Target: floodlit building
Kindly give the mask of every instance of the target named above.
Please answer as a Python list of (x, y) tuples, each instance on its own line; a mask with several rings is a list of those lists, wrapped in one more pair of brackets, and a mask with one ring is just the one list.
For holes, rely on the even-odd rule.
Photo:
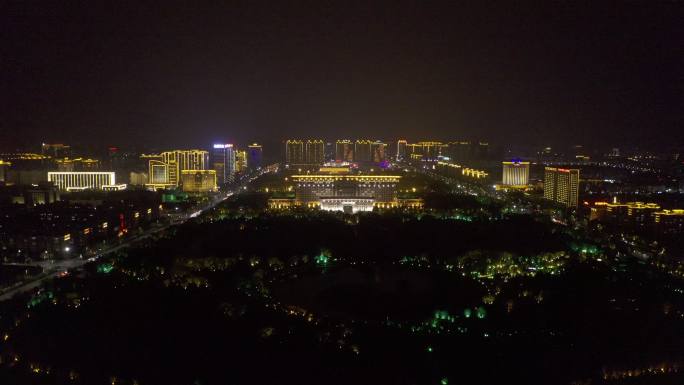
[(216, 170), (183, 170), (181, 173), (182, 190), (186, 192), (197, 193), (212, 192), (217, 190), (217, 175)]
[(529, 183), (529, 169), (530, 163), (518, 160), (511, 161), (502, 161), (503, 171), (502, 185), (508, 187), (526, 187)]
[(236, 150), (235, 170), (237, 173), (241, 173), (245, 171), (248, 167), (247, 156), (247, 152), (244, 150)]
[(209, 164), (209, 153), (205, 150), (175, 150), (149, 155), (143, 154), (140, 158), (148, 161), (148, 179), (147, 187), (154, 189), (163, 189), (177, 187), (180, 183), (180, 177), (181, 171), (188, 170), (205, 170)]
[(75, 191), (88, 189), (111, 190), (122, 190), (126, 188), (125, 184), (116, 185), (115, 172), (48, 172), (48, 181), (53, 183), (59, 190), (70, 191)]
[(568, 207), (577, 207), (578, 203), (579, 187), (579, 169), (569, 169), (550, 167), (545, 167), (544, 180), (544, 198), (564, 205)]
[(319, 207), (323, 209), (349, 212), (368, 211), (372, 210), (375, 203), (397, 203), (397, 196), (396, 191), (400, 176), (382, 175), (324, 174), (295, 175), (290, 178), (295, 184), (295, 204), (311, 207)]
[(651, 224), (654, 219), (653, 215), (661, 209), (660, 205), (654, 203), (634, 202), (616, 203), (605, 203), (605, 217), (609, 220), (616, 223), (640, 226)]

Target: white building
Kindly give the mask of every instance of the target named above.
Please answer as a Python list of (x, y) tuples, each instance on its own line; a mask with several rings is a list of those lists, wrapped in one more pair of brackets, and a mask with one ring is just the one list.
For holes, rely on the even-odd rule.
[(59, 190), (72, 191), (76, 191), (89, 189), (108, 190), (122, 190), (126, 188), (125, 184), (116, 185), (115, 172), (48, 172), (48, 181), (53, 183)]

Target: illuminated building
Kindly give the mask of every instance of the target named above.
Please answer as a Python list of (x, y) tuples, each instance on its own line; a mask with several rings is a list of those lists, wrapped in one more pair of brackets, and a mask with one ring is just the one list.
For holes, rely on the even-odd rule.
[(407, 147), (407, 141), (405, 140), (398, 140), (397, 144), (396, 159), (398, 161), (400, 161), (406, 159)]
[(217, 191), (217, 175), (216, 170), (183, 170), (181, 173), (182, 190), (186, 192), (196, 193), (209, 192)]
[(323, 164), (325, 160), (325, 144), (323, 140), (307, 140), (305, 144), (305, 157), (305, 163), (310, 165)]
[(42, 143), (41, 148), (41, 153), (46, 156), (49, 156), (55, 158), (63, 158), (71, 156), (71, 149), (69, 145), (61, 144), (52, 144)]
[(99, 160), (95, 159), (89, 159), (77, 158), (73, 159), (67, 158), (60, 159), (55, 159), (58, 171), (95, 171), (99, 170), (100, 165)]
[(442, 161), (438, 161), (436, 165), (436, 171), (445, 176), (456, 178), (463, 177), (470, 179), (483, 179), (487, 178), (489, 174), (483, 170), (479, 170), (471, 168), (464, 167), (458, 164)]
[(502, 182), (503, 186), (512, 187), (526, 187), (529, 183), (529, 162), (525, 162), (518, 160), (508, 161), (502, 162), (503, 168), (503, 178)]
[(371, 158), (372, 162), (377, 163), (381, 163), (386, 161), (386, 156), (387, 144), (379, 141), (376, 141), (371, 144)]
[(51, 165), (52, 167), (52, 159), (50, 156), (33, 153), (0, 153), (0, 160), (11, 163), (13, 171), (28, 171), (41, 170), (42, 181), (45, 181), (45, 175), (44, 171), (48, 170)]
[(177, 187), (180, 183), (180, 173), (184, 170), (205, 170), (209, 163), (209, 153), (204, 150), (173, 150), (151, 155), (143, 154), (140, 158), (148, 160), (148, 180), (147, 187), (154, 189)]
[(337, 140), (335, 146), (335, 162), (354, 162), (354, 144), (349, 140)]
[(295, 175), (290, 178), (295, 184), (295, 205), (310, 207), (318, 207), (325, 210), (340, 211), (352, 213), (360, 211), (371, 211), (376, 204), (385, 203), (389, 205), (397, 205), (396, 187), (401, 177), (388, 175), (362, 175), (340, 174), (321, 174)]
[(370, 162), (372, 161), (372, 147), (373, 141), (369, 140), (356, 140), (354, 147), (354, 161), (359, 163)]
[(286, 164), (291, 165), (315, 165), (324, 163), (325, 155), (325, 144), (323, 140), (311, 139), (305, 141), (299, 140), (286, 140)]
[(605, 216), (608, 220), (619, 223), (642, 226), (652, 222), (654, 213), (660, 210), (660, 206), (655, 203), (633, 202), (628, 202), (624, 203), (605, 203)]
[(564, 205), (567, 207), (577, 207), (579, 190), (579, 176), (580, 170), (576, 169), (569, 169), (550, 167), (545, 167), (544, 180), (544, 198)]
[(130, 172), (130, 178), (129, 176), (130, 181), (130, 185), (138, 186), (142, 186), (149, 182), (149, 178), (148, 173), (144, 172)]
[(291, 165), (299, 165), (304, 164), (304, 142), (300, 140), (287, 140), (286, 143), (285, 153), (286, 157), (286, 164)]
[(221, 185), (232, 182), (237, 169), (236, 160), (236, 150), (233, 144), (214, 144), (211, 159), (212, 165), (212, 169), (216, 171), (217, 179), (217, 183)]
[(673, 210), (667, 210), (657, 211), (653, 213), (654, 218), (654, 222), (659, 233), (666, 234), (680, 234), (684, 232), (684, 209), (675, 209)]
[[(442, 148), (446, 147), (446, 145), (440, 142), (435, 142), (426, 141), (422, 142), (407, 144), (407, 155), (413, 159), (418, 159), (422, 161), (429, 161), (427, 162), (437, 161), (442, 152)], [(411, 157), (412, 154), (420, 155), (415, 157)]]
[(6, 172), (9, 167), (10, 169), (11, 163), (12, 162), (8, 162), (1, 160), (0, 160), (0, 182), (6, 182)]
[(120, 190), (125, 189), (126, 185), (122, 184), (117, 185), (115, 179), (115, 172), (48, 172), (48, 181), (53, 183), (59, 190), (73, 191), (89, 189), (112, 190)]
[(27, 189), (24, 195), (25, 203), (31, 205), (51, 204), (60, 200), (60, 196), (56, 186), (46, 183), (42, 183), (37, 186), (33, 186), (29, 189)]
[(247, 167), (251, 169), (258, 169), (262, 167), (263, 155), (263, 151), (262, 146), (256, 143), (251, 143), (253, 144), (248, 145), (247, 156)]
[(237, 150), (239, 151), (236, 151), (235, 159), (236, 157), (235, 164), (235, 171), (239, 173), (243, 172), (247, 169), (248, 165), (247, 160), (247, 152), (244, 150)]

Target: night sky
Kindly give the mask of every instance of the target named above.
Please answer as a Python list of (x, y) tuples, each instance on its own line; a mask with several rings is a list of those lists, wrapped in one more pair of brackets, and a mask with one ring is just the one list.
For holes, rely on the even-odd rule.
[(34, 146), (43, 141), (94, 145), (207, 147), (213, 141), (270, 141), (290, 137), (409, 139), (481, 139), (502, 143), (557, 144), (564, 141), (587, 144), (672, 144), (684, 139), (684, 2), (614, 2), (598, 7), (591, 2), (558, 2), (540, 7), (534, 2), (463, 3), (318, 1), (228, 2), (219, 6), (208, 6), (209, 2), (69, 2), (61, 1), (3, 2), (0, 7), (0, 147)]

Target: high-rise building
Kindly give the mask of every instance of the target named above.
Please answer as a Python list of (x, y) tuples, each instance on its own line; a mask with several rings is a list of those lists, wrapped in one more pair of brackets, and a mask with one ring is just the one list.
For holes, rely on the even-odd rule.
[(405, 140), (398, 140), (397, 145), (396, 160), (399, 161), (406, 159), (407, 147), (407, 141)]
[(544, 180), (544, 198), (564, 205), (568, 207), (577, 207), (579, 190), (579, 169), (569, 169), (550, 167), (545, 167)]
[(354, 161), (361, 163), (367, 163), (372, 161), (372, 145), (373, 141), (369, 140), (356, 140), (354, 147)]
[(285, 144), (286, 145), (285, 152), (285, 160), (286, 164), (293, 165), (300, 165), (305, 164), (304, 155), (304, 142), (300, 140), (287, 140)]
[(529, 169), (530, 163), (517, 160), (507, 161), (502, 162), (503, 170), (503, 178), (502, 183), (504, 186), (517, 187), (521, 187), (529, 185)]
[(262, 167), (263, 155), (263, 151), (262, 146), (256, 143), (253, 143), (248, 146), (247, 155), (247, 167), (251, 169), (258, 169)]
[(325, 163), (325, 141), (318, 139), (310, 139), (305, 141), (301, 140), (287, 140), (285, 151), (287, 165), (317, 165)]
[(376, 141), (371, 144), (371, 158), (372, 162), (377, 163), (381, 163), (386, 161), (386, 156), (387, 144), (380, 141)]
[(440, 142), (433, 142), (425, 141), (422, 142), (407, 144), (407, 157), (411, 157), (412, 154), (417, 156), (413, 158), (418, 158), (427, 161), (437, 161), (442, 152), (442, 148), (447, 146)]
[(218, 185), (221, 185), (232, 182), (236, 171), (236, 150), (233, 144), (214, 144), (212, 154), (212, 169), (216, 171), (217, 181)]
[(74, 191), (88, 189), (115, 190), (121, 190), (126, 188), (125, 184), (117, 186), (114, 172), (48, 172), (48, 181), (53, 183), (59, 190)]
[(248, 166), (247, 156), (247, 152), (244, 150), (237, 150), (235, 154), (236, 154), (235, 159), (236, 157), (235, 164), (235, 169), (237, 173), (241, 173), (245, 172)]
[(186, 192), (190, 192), (199, 193), (216, 191), (217, 187), (217, 175), (216, 170), (183, 170), (181, 173), (182, 189)]
[(323, 140), (307, 140), (305, 144), (305, 163), (310, 165), (323, 164), (325, 161), (325, 144)]
[(208, 151), (202, 150), (174, 150), (151, 155), (143, 154), (140, 158), (148, 161), (148, 173), (149, 181), (147, 186), (154, 189), (176, 187), (180, 184), (180, 173), (184, 170), (205, 170), (209, 164), (209, 155)]
[(335, 146), (335, 161), (338, 162), (350, 162), (350, 163), (354, 161), (354, 145), (352, 141), (348, 140), (337, 140)]

